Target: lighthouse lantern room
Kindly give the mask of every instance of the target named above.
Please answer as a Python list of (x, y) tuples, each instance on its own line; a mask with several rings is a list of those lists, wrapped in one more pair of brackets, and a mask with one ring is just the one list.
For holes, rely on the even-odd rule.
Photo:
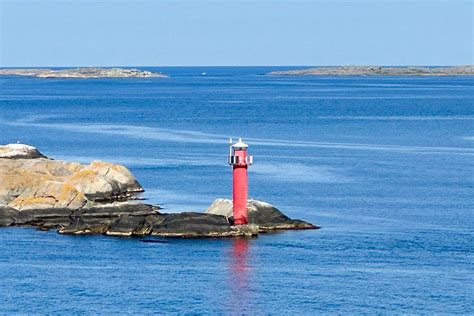
[(248, 175), (247, 170), (249, 165), (253, 164), (253, 157), (247, 155), (248, 145), (243, 142), (240, 137), (237, 143), (233, 144), (231, 137), (229, 140), (229, 152), (228, 163), (233, 167), (233, 209), (234, 225), (243, 225), (248, 224), (248, 212), (247, 208), (248, 188)]

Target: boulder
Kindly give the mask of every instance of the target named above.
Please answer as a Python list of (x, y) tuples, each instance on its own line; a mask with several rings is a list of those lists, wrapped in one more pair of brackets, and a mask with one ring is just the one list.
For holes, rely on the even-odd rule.
[(98, 174), (91, 170), (83, 169), (73, 174), (65, 180), (65, 184), (66, 183), (74, 187), (79, 191), (85, 195), (88, 199), (93, 201), (96, 200), (103, 201), (112, 200), (114, 196), (120, 195), (120, 191), (117, 184), (113, 182), (108, 180), (105, 176)]
[(144, 190), (142, 187), (127, 168), (121, 165), (98, 161), (95, 161), (86, 167), (87, 170), (91, 170), (105, 177), (112, 182), (118, 186), (118, 190), (122, 192), (132, 193), (135, 192), (143, 192)]
[[(292, 219), (283, 214), (282, 212), (270, 204), (262, 201), (254, 200), (248, 200), (248, 208), (249, 224), (258, 225), (260, 232), (271, 231), (269, 230), (292, 229), (317, 229), (319, 227), (304, 221)], [(216, 199), (207, 210), (206, 213), (224, 216), (233, 224), (233, 205), (231, 200), (227, 199)]]
[(0, 146), (0, 158), (13, 159), (26, 159), (45, 158), (45, 156), (40, 153), (38, 149), (32, 146), (23, 144), (8, 144), (6, 145)]
[(98, 201), (110, 201), (128, 197), (135, 193), (145, 191), (126, 167), (120, 165), (104, 162), (96, 161), (84, 167), (70, 175), (65, 181), (74, 186), (86, 196), (89, 200)]
[[(41, 208), (62, 207), (68, 203), (62, 203), (62, 199), (56, 200), (53, 194), (41, 191), (45, 188), (57, 189), (46, 182), (59, 182), (67, 184), (63, 187), (73, 187), (83, 195), (77, 197), (85, 196), (87, 202), (104, 201), (111, 201), (132, 199), (135, 193), (145, 191), (126, 167), (119, 165), (105, 162), (95, 161), (88, 165), (82, 165), (78, 163), (48, 159), (35, 148), (31, 146), (20, 144), (11, 144), (0, 147), (0, 205), (9, 205), (15, 208), (21, 206), (23, 208), (30, 204), (35, 205), (30, 207)], [(76, 203), (70, 203), (69, 208), (82, 207)], [(31, 201), (33, 197), (38, 199)]]

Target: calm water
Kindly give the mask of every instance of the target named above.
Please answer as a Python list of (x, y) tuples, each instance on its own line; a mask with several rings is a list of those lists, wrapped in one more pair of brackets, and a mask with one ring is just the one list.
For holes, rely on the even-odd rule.
[(0, 77), (0, 143), (19, 141), (36, 145), (48, 156), (87, 163), (97, 159), (118, 162), (128, 166), (147, 190), (144, 196), (151, 203), (159, 203), (169, 212), (205, 209), (217, 197), (231, 197), (231, 174), (226, 162), (227, 138), (242, 136), (249, 144), (256, 163), (250, 169), (250, 196), (274, 204), (290, 216), (307, 220), (322, 226), (322, 230), (289, 232), (264, 235), (252, 240), (177, 240), (156, 244), (143, 243), (135, 238), (114, 238), (98, 236), (66, 236), (24, 228), (0, 228), (0, 313), (131, 313), (308, 314), (316, 312), (365, 313), (474, 313), (474, 215), (474, 77), (378, 77), (273, 77), (261, 76), (271, 68), (162, 68), (173, 77), (165, 79), (108, 79), (86, 80), (43, 79)]

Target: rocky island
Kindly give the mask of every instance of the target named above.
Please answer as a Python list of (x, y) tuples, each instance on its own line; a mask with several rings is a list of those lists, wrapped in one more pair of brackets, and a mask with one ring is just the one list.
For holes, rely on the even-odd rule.
[(87, 165), (48, 158), (34, 147), (21, 144), (9, 144), (0, 147), (0, 226), (30, 226), (45, 230), (55, 229), (62, 234), (102, 234), (114, 236), (205, 237), (255, 236), (259, 233), (278, 230), (297, 229), (315, 229), (319, 227), (304, 221), (291, 219), (270, 204), (260, 201), (248, 200), (249, 218), (249, 225), (234, 225), (232, 214), (232, 201), (225, 199), (218, 199), (204, 212), (161, 213), (159, 206), (142, 203), (137, 200), (137, 194), (145, 191), (126, 167), (111, 163), (96, 161)]
[(82, 68), (60, 69), (33, 68), (29, 69), (17, 68), (19, 69), (0, 69), (0, 76), (25, 76), (41, 78), (139, 78), (168, 77), (165, 74), (156, 72), (145, 71), (136, 69), (122, 68), (109, 68), (86, 67)]
[(349, 66), (327, 67), (318, 67), (306, 69), (281, 71), (275, 71), (267, 74), (276, 76), (287, 75), (300, 76), (309, 75), (320, 76), (324, 75), (337, 76), (415, 76), (442, 76), (465, 75), (471, 76), (474, 75), (474, 65), (469, 65), (465, 66), (441, 67), (392, 67), (370, 66)]

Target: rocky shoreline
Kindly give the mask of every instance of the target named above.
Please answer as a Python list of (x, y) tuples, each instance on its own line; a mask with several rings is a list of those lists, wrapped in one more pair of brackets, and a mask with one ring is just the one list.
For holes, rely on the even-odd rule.
[(204, 212), (161, 213), (159, 206), (146, 204), (136, 201), (135, 194), (145, 191), (125, 166), (102, 162), (93, 162), (87, 165), (50, 159), (43, 155), (35, 147), (19, 144), (0, 145), (0, 226), (28, 226), (46, 230), (54, 229), (63, 234), (102, 234), (112, 236), (149, 236), (195, 238), (206, 237), (222, 237), (255, 236), (261, 233), (278, 230), (299, 229), (316, 229), (320, 227), (304, 221), (291, 219), (270, 204), (260, 201), (248, 200), (249, 218), (249, 225), (234, 225), (232, 214), (232, 201), (225, 199), (218, 199)]
[(474, 75), (474, 65), (468, 65), (464, 66), (442, 67), (392, 67), (370, 66), (349, 66), (327, 67), (318, 67), (298, 70), (276, 71), (268, 73), (267, 75), (278, 76), (288, 75), (295, 76), (315, 76), (319, 75), (324, 76), (442, 76), (465, 75), (471, 76)]
[(83, 68), (59, 69), (35, 68), (25, 69), (21, 68), (15, 69), (12, 68), (8, 69), (0, 69), (0, 76), (24, 76), (40, 78), (163, 78), (168, 76), (162, 73), (153, 72), (136, 69), (122, 68), (111, 68), (85, 67)]

